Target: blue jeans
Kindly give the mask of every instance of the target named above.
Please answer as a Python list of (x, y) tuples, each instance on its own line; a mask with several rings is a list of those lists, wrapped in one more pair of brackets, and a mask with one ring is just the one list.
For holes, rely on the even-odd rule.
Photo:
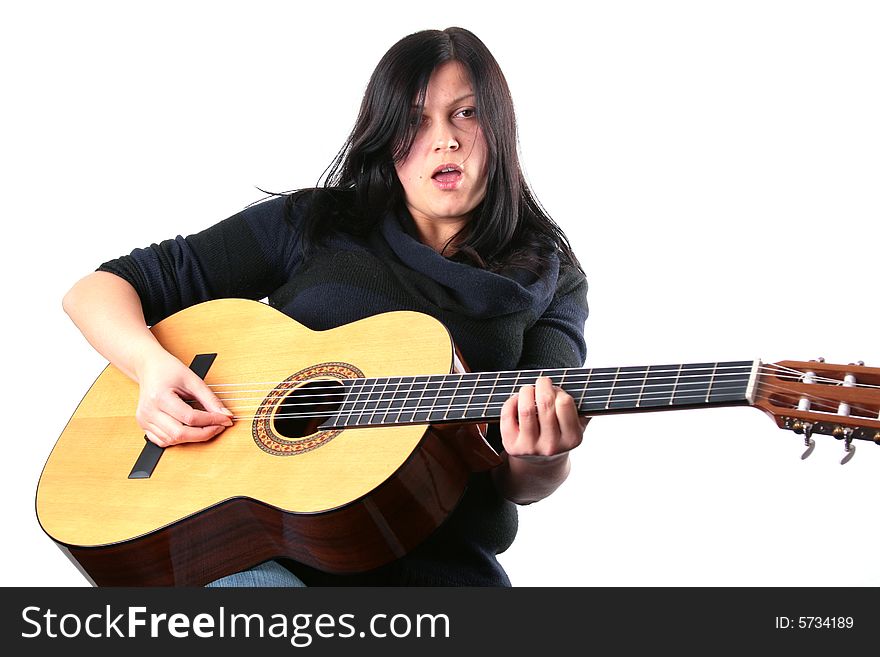
[(267, 561), (249, 569), (223, 577), (208, 583), (205, 587), (305, 587), (306, 585), (295, 575), (275, 561)]

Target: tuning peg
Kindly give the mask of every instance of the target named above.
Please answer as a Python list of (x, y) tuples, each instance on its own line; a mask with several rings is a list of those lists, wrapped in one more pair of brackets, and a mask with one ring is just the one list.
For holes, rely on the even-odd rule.
[(815, 442), (811, 437), (813, 427), (812, 423), (804, 422), (801, 425), (801, 430), (804, 435), (804, 444), (807, 448), (801, 456), (801, 460), (804, 460), (811, 455), (815, 447)]
[(855, 453), (856, 449), (855, 445), (851, 444), (851, 442), (845, 442), (845, 456), (841, 459), (840, 464), (843, 465), (849, 462), (853, 457)]
[(854, 456), (856, 449), (855, 445), (852, 444), (853, 434), (853, 429), (848, 427), (841, 427), (839, 426), (834, 429), (833, 434), (835, 438), (844, 440), (845, 455), (840, 462), (841, 465), (848, 463)]
[(825, 358), (821, 356), (814, 359), (813, 359), (809, 362), (816, 362), (823, 363), (825, 362)]

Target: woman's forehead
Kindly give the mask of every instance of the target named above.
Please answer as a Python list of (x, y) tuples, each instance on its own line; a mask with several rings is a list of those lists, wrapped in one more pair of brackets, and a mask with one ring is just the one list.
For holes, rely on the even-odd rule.
[(432, 73), (425, 95), (425, 106), (434, 104), (447, 105), (454, 104), (473, 97), (475, 94), (468, 70), (460, 62), (452, 60), (439, 65)]

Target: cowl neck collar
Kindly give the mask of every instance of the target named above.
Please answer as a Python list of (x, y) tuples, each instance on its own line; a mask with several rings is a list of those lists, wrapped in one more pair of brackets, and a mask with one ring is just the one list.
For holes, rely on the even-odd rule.
[(446, 258), (417, 239), (412, 218), (406, 212), (401, 215), (389, 211), (382, 217), (381, 226), (382, 235), (398, 259), (408, 268), (428, 277), (444, 287), (469, 315), (479, 317), (492, 317), (531, 309), (538, 315), (542, 314), (552, 300), (559, 273), (559, 259), (555, 253), (550, 253), (544, 274), (540, 278), (530, 271), (520, 268), (512, 269), (503, 273), (492, 272)]

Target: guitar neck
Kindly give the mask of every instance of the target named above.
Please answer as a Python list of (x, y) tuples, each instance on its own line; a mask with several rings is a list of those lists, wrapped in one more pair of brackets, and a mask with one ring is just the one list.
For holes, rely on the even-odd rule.
[(554, 385), (562, 388), (576, 401), (579, 414), (592, 416), (609, 414), (751, 404), (753, 397), (760, 360), (601, 368), (575, 368), (472, 373), (429, 376), (352, 379), (344, 381), (345, 393), (336, 413), (320, 426), (325, 429), (466, 422), (491, 422), (499, 420), (503, 403), (524, 385), (534, 385), (539, 377), (550, 377)]

